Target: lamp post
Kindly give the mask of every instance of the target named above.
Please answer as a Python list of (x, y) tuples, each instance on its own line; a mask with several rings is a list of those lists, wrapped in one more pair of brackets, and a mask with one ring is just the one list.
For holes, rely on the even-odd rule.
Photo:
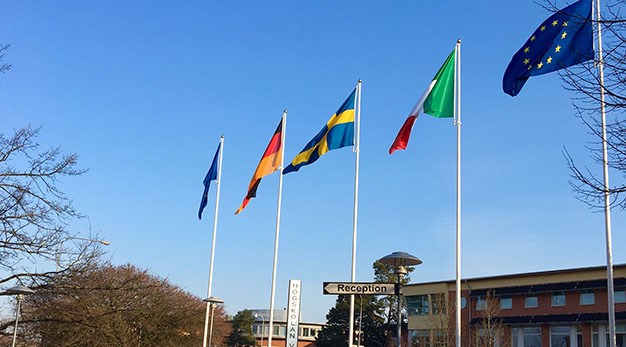
[(394, 252), (378, 260), (381, 263), (393, 266), (394, 268), (394, 272), (397, 276), (397, 280), (399, 288), (397, 301), (397, 341), (396, 346), (401, 347), (401, 327), (402, 323), (401, 310), (401, 280), (407, 273), (406, 266), (418, 265), (423, 262), (418, 258), (405, 252)]
[(13, 334), (12, 347), (15, 347), (18, 327), (19, 315), (20, 315), (21, 303), (24, 295), (34, 294), (36, 292), (28, 287), (22, 286), (18, 286), (10, 288), (6, 292), (7, 294), (11, 294), (16, 295), (17, 302), (16, 315), (14, 330)]
[(255, 313), (254, 316), (255, 318), (259, 318), (260, 317), (262, 321), (261, 335), (261, 339), (260, 346), (263, 347), (264, 329), (265, 323), (264, 316), (261, 314)]
[(212, 335), (213, 327), (214, 311), (218, 304), (224, 303), (224, 301), (216, 297), (212, 296), (208, 298), (203, 300), (205, 302), (210, 306), (211, 310), (210, 326), (209, 330), (208, 343), (208, 347), (211, 347)]

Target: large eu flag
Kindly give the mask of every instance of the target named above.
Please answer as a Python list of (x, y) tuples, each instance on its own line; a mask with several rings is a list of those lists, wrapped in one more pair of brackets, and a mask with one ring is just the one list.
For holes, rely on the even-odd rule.
[(593, 43), (593, 32), (591, 20), (592, 0), (580, 0), (557, 12), (544, 21), (534, 32), (526, 42), (513, 57), (507, 68), (503, 78), (503, 91), (513, 97), (518, 94), (530, 76), (540, 75), (562, 69), (594, 58)]

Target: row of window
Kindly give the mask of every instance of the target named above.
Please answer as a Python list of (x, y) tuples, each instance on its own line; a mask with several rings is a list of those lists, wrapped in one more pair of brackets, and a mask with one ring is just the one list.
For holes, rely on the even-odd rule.
[[(515, 327), (510, 330), (511, 334), (507, 337), (504, 331), (488, 331), (485, 329), (477, 329), (474, 337), (476, 340), (476, 346), (489, 346), (500, 347), (504, 346), (519, 347), (542, 347), (541, 327), (537, 326), (530, 326), (528, 327)], [(577, 326), (551, 326), (549, 331), (550, 335), (550, 347), (569, 347), (573, 345), (572, 338), (576, 339), (576, 346), (581, 347), (608, 347), (610, 342), (606, 326), (593, 326), (591, 346), (583, 342), (582, 330)], [(447, 347), (450, 341), (447, 340), (452, 337), (446, 336), (445, 331), (440, 329), (426, 330), (419, 329), (409, 331), (410, 341), (410, 347)], [(616, 342), (618, 347), (626, 347), (626, 324), (618, 324), (616, 327)], [(510, 338), (510, 343), (505, 342)], [(601, 335), (605, 335), (601, 340)]]
[[(408, 314), (411, 316), (435, 314), (441, 314), (445, 312), (446, 308), (446, 299), (444, 293), (437, 293), (433, 294), (425, 294), (405, 297), (407, 306)], [(579, 305), (591, 305), (595, 304), (595, 294), (593, 290), (583, 290), (579, 292)], [(551, 298), (551, 306), (558, 307), (566, 305), (566, 296), (565, 292), (553, 292)], [(537, 295), (527, 295), (524, 299), (524, 308), (535, 308), (539, 306), (539, 299)], [(513, 300), (511, 296), (501, 296), (497, 297), (500, 309), (512, 309)], [(615, 288), (614, 293), (615, 303), (626, 303), (626, 288)], [(476, 310), (486, 310), (489, 303), (486, 297), (478, 297), (476, 301)], [(465, 308), (465, 298), (462, 298), (462, 308)]]

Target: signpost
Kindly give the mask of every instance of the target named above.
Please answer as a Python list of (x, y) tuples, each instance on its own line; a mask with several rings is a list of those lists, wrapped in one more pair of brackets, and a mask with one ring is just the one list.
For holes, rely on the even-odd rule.
[(399, 287), (397, 283), (375, 283), (353, 282), (323, 282), (323, 293), (326, 295), (399, 295)]

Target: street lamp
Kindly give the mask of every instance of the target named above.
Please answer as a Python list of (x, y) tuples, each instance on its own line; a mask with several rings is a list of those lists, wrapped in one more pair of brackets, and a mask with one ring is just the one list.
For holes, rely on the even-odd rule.
[(216, 297), (210, 296), (212, 297), (207, 298), (202, 301), (207, 302), (211, 309), (210, 327), (209, 330), (208, 344), (208, 347), (211, 347), (212, 335), (213, 325), (214, 311), (218, 304), (224, 303), (224, 301)]
[(13, 335), (12, 347), (15, 347), (18, 327), (19, 315), (20, 315), (21, 303), (24, 295), (34, 294), (36, 292), (28, 287), (22, 286), (18, 286), (10, 288), (5, 292), (8, 294), (16, 295), (17, 303), (16, 316)]
[(394, 266), (394, 272), (397, 276), (398, 287), (397, 320), (397, 347), (401, 347), (401, 324), (402, 320), (401, 315), (401, 283), (402, 277), (407, 274), (406, 266), (418, 265), (423, 262), (418, 258), (405, 252), (394, 252), (378, 260), (378, 262), (388, 265)]
[(259, 318), (260, 317), (262, 321), (261, 338), (260, 346), (263, 347), (263, 345), (264, 329), (265, 323), (264, 316), (261, 314), (255, 313), (254, 316), (255, 318)]

